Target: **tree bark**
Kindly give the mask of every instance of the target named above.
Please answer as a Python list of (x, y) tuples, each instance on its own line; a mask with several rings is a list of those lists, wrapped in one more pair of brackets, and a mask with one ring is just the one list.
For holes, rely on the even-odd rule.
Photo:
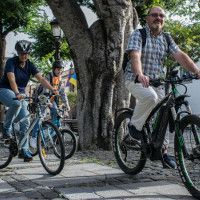
[(98, 19), (91, 27), (88, 27), (85, 17), (82, 11), (75, 1), (63, 0), (47, 0), (48, 3), (63, 30), (68, 41), (72, 57), (74, 62), (78, 80), (78, 101), (77, 110), (78, 126), (80, 142), (80, 147), (84, 149), (100, 147), (107, 149), (111, 149), (111, 138), (113, 127), (114, 114), (117, 109), (124, 106), (127, 95), (127, 91), (125, 91), (124, 83), (121, 69), (124, 50), (127, 44), (127, 39), (133, 28), (133, 22), (134, 14), (131, 1), (129, 0), (93, 0), (97, 11)]

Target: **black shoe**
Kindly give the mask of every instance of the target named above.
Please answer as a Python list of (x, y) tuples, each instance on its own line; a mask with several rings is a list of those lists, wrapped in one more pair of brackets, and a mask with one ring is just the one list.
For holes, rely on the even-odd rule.
[(128, 127), (129, 129), (129, 133), (132, 138), (138, 140), (142, 138), (142, 134), (140, 130), (139, 132), (135, 127), (134, 125), (130, 125), (129, 123)]
[(8, 140), (12, 139), (12, 135), (10, 134), (3, 134), (3, 138), (2, 136), (3, 140)]
[(32, 159), (32, 155), (30, 151), (29, 150), (25, 150), (23, 149), (19, 151), (18, 156), (19, 159), (24, 159), (24, 162), (28, 162), (32, 161), (33, 157)]
[(163, 153), (163, 168), (169, 168), (176, 169), (177, 167), (176, 162), (173, 156), (169, 156), (166, 152), (164, 155)]

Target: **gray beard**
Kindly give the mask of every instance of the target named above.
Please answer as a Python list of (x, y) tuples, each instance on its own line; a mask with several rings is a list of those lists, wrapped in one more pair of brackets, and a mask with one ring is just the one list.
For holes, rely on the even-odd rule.
[(162, 27), (160, 25), (156, 25), (151, 27), (152, 28), (152, 32), (153, 32), (157, 33), (162, 31)]

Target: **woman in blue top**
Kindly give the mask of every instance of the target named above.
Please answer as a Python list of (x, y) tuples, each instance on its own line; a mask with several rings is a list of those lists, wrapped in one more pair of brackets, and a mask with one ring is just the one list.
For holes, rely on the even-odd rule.
[[(26, 87), (31, 76), (34, 76), (44, 87), (49, 89), (53, 91), (54, 93), (58, 93), (45, 78), (44, 79), (35, 66), (28, 58), (31, 51), (31, 42), (25, 40), (21, 40), (16, 43), (15, 48), (17, 52), (18, 56), (8, 59), (5, 66), (4, 74), (0, 82), (0, 102), (8, 107), (8, 111), (7, 111), (3, 127), (3, 139), (12, 139), (12, 124), (15, 119), (19, 120), (25, 117), (28, 113), (27, 106), (27, 102), (22, 100), (24, 97), (25, 91), (25, 87)], [(27, 140), (21, 148), (19, 156), (20, 157), (25, 159), (23, 160), (28, 162), (32, 160), (32, 156), (29, 150), (29, 145)], [(21, 139), (23, 139), (24, 134), (28, 129), (30, 123), (28, 119), (20, 123), (20, 129)], [(16, 97), (19, 101), (12, 99)]]

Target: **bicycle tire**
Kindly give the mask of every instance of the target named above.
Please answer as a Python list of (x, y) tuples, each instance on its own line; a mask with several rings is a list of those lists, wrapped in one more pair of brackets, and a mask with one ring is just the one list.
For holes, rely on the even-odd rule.
[(6, 144), (4, 140), (1, 139), (0, 142), (0, 169), (2, 169), (8, 166), (12, 160), (13, 156), (11, 154), (10, 149), (10, 145), (12, 144)]
[[(61, 134), (57, 127), (51, 122), (47, 121), (43, 121), (45, 122), (42, 122), (41, 129), (39, 130), (38, 139), (37, 146), (38, 144), (38, 151), (41, 162), (41, 163), (45, 169), (49, 174), (55, 175), (59, 174), (62, 170), (64, 166), (65, 160), (65, 152), (64, 145), (63, 143)], [(59, 157), (55, 155), (55, 151), (56, 152), (59, 151)], [(49, 162), (48, 160), (49, 157)]]
[[(127, 174), (133, 175), (137, 174), (142, 171), (146, 163), (147, 158), (142, 150), (141, 143), (141, 141), (135, 140), (130, 137), (128, 132), (128, 128), (127, 126), (130, 121), (132, 114), (128, 111), (126, 111), (120, 114), (119, 114), (115, 121), (115, 128), (113, 136), (113, 147), (114, 153), (117, 163), (122, 171), (123, 171)], [(129, 151), (131, 155), (131, 150), (133, 150), (133, 154), (135, 152), (139, 152), (139, 156), (133, 155), (129, 156)], [(133, 163), (135, 158), (137, 158), (136, 163)], [(130, 158), (130, 163), (129, 161)]]
[(64, 145), (65, 151), (65, 160), (71, 158), (75, 153), (77, 151), (78, 141), (76, 136), (71, 130), (67, 129), (63, 129), (62, 131), (61, 129), (61, 133)]
[(187, 115), (180, 120), (180, 130), (177, 134), (176, 132), (174, 143), (175, 149), (175, 155), (177, 163), (179, 173), (183, 182), (185, 186), (192, 196), (198, 199), (200, 199), (200, 153), (194, 153), (196, 148), (199, 152), (200, 150), (200, 119), (198, 116), (194, 115)]

